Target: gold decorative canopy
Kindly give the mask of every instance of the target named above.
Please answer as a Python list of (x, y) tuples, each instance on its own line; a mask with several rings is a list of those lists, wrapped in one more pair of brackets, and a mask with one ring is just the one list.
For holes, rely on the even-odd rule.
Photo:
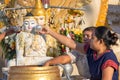
[(43, 6), (41, 0), (36, 0), (35, 5), (35, 7), (31, 12), (33, 16), (45, 16), (45, 11)]

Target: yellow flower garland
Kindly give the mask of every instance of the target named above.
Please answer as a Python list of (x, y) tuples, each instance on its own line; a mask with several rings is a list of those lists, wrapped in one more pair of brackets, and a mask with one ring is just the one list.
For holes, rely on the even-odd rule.
[(101, 0), (101, 5), (99, 14), (98, 19), (96, 25), (97, 26), (102, 26), (106, 25), (106, 19), (108, 8), (108, 0)]

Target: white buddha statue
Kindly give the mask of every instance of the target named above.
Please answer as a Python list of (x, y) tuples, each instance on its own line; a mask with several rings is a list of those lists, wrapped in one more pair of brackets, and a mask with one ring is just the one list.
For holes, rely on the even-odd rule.
[[(18, 34), (16, 38), (16, 44), (17, 60), (17, 64), (22, 65), (41, 65), (47, 60), (51, 59), (51, 57), (46, 57), (46, 53), (47, 49), (45, 41), (43, 37), (39, 35), (34, 31), (37, 25), (36, 19), (33, 17), (26, 17), (24, 20), (23, 26), (24, 30), (24, 31)], [(25, 61), (24, 63), (20, 60), (24, 60)], [(40, 29), (40, 26), (39, 27)]]
[(40, 65), (45, 64), (43, 63), (50, 59), (52, 59), (52, 57), (48, 57), (46, 56), (47, 48), (44, 38), (40, 35), (39, 35), (35, 32), (37, 27), (41, 28), (38, 25), (35, 17), (29, 16), (31, 17), (26, 17), (24, 18), (23, 27), (22, 25), (23, 30), (19, 33), (17, 34), (16, 39), (16, 59), (15, 59), (8, 61), (8, 66), (13, 66), (17, 65), (18, 66), (23, 65), (21, 66), (26, 65)]
[(22, 29), (23, 29), (18, 35), (17, 33), (16, 40), (16, 59), (11, 60), (8, 62), (8, 66), (20, 65), (24, 66), (22, 65), (41, 65), (48, 60), (52, 58), (53, 57), (48, 57), (46, 56), (47, 48), (45, 40), (42, 35), (39, 35), (35, 32), (39, 29), (44, 25), (45, 25), (45, 11), (43, 7), (42, 6), (41, 2), (38, 2), (41, 0), (36, 0), (35, 8), (33, 9), (31, 13), (33, 15), (25, 17), (24, 18)]

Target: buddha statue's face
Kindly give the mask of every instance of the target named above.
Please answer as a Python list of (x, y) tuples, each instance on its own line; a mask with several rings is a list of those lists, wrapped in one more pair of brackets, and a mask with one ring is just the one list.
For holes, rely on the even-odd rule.
[(45, 16), (35, 16), (35, 17), (37, 21), (38, 25), (43, 26), (45, 23)]
[(37, 24), (36, 19), (33, 17), (29, 17), (31, 18), (25, 18), (23, 23), (24, 29), (25, 31), (29, 32), (33, 31), (31, 30), (37, 26)]

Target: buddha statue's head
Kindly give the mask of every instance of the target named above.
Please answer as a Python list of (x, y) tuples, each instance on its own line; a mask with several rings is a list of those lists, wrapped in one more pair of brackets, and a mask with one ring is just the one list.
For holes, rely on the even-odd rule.
[(35, 28), (37, 25), (36, 19), (32, 16), (26, 16), (28, 17), (24, 17), (23, 26), (23, 30), (26, 32), (30, 32), (34, 29), (32, 28)]
[(42, 4), (41, 0), (36, 0), (35, 7), (31, 12), (32, 15), (36, 18), (38, 25), (43, 26), (45, 23), (45, 10)]
[(36, 18), (37, 24), (42, 26), (45, 25), (45, 16), (33, 16)]

